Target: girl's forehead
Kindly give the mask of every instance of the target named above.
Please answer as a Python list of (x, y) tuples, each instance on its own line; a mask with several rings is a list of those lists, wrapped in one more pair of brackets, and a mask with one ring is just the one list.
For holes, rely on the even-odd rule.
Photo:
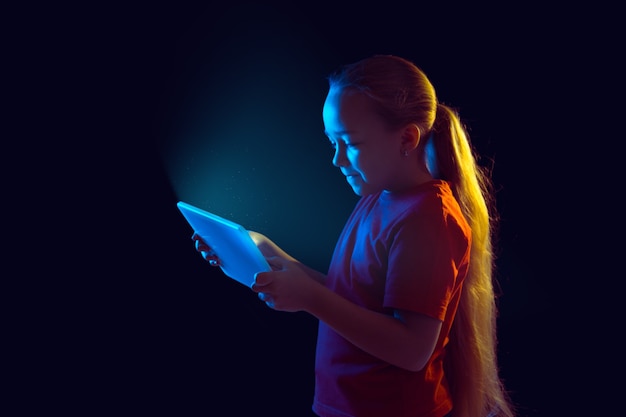
[(357, 121), (363, 117), (370, 114), (374, 111), (371, 99), (364, 94), (343, 89), (331, 89), (326, 98), (323, 109), (323, 115), (324, 121), (332, 121), (345, 123), (352, 121)]

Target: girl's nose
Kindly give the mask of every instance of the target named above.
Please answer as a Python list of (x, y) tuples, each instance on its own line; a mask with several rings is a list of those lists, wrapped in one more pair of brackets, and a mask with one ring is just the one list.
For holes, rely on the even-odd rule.
[(344, 147), (337, 145), (335, 149), (335, 151), (332, 162), (334, 166), (339, 167), (348, 165), (347, 164), (347, 160), (346, 153)]

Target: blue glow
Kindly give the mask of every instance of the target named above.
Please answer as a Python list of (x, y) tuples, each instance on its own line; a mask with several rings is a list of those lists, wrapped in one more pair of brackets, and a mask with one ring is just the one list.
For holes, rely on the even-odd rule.
[(324, 134), (321, 113), (327, 87), (324, 72), (311, 66), (309, 62), (299, 62), (291, 57), (288, 61), (279, 59), (277, 54), (272, 54), (272, 59), (255, 60), (254, 68), (235, 62), (232, 67), (219, 68), (189, 84), (169, 139), (162, 147), (163, 158), (174, 190), (179, 199), (239, 223), (245, 227), (266, 234), (294, 256), (322, 270), (327, 267), (336, 240), (356, 198), (338, 170), (332, 164), (332, 151)]

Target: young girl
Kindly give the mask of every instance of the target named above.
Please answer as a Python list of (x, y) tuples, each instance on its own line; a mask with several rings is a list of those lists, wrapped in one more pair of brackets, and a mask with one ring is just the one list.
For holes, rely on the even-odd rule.
[[(319, 319), (315, 369), (316, 383), (313, 411), (320, 416), (466, 417), (511, 416), (515, 415), (498, 374), (495, 325), (496, 309), (492, 280), (492, 223), (495, 219), (487, 174), (477, 165), (470, 142), (456, 112), (437, 101), (434, 88), (423, 72), (408, 60), (393, 56), (374, 56), (341, 68), (329, 78), (330, 86), (323, 108), (324, 129), (335, 152), (333, 160), (360, 199), (341, 233), (326, 276), (300, 263), (262, 234), (249, 232), (274, 269), (257, 275), (252, 288), (270, 308), (283, 311), (306, 311)], [(194, 233), (197, 250), (215, 266), (220, 262)]]

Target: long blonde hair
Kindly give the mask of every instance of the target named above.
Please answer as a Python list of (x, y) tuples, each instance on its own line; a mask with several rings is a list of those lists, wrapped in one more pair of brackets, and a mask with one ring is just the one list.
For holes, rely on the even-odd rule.
[(391, 127), (401, 127), (414, 122), (435, 152), (430, 164), (437, 167), (436, 177), (448, 182), (472, 230), (472, 240), (470, 264), (457, 312), (451, 330), (444, 366), (453, 401), (452, 417), (515, 416), (514, 410), (500, 377), (498, 368), (496, 323), (497, 311), (493, 277), (494, 257), (492, 245), (493, 229), (497, 220), (489, 172), (478, 164), (466, 130), (455, 110), (438, 102), (434, 88), (424, 73), (410, 61), (391, 55), (377, 55), (343, 67), (329, 77), (330, 86), (355, 89), (369, 96), (377, 105), (377, 109)]

